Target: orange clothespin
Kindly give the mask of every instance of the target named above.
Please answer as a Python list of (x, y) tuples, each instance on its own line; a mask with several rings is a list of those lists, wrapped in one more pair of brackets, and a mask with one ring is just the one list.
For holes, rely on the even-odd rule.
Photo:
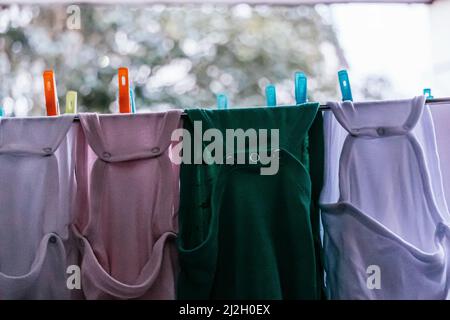
[(43, 72), (44, 87), (44, 91), (45, 95), (46, 105), (47, 116), (55, 116), (59, 115), (59, 106), (57, 94), (56, 84), (53, 70), (47, 70)]
[(128, 68), (122, 67), (118, 69), (119, 94), (119, 112), (122, 113), (131, 113), (130, 96), (129, 80), (128, 73)]

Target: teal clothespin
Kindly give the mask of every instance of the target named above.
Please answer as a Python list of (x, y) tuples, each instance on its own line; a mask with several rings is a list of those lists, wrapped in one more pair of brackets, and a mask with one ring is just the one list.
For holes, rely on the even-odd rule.
[(220, 109), (227, 109), (228, 107), (228, 100), (226, 95), (224, 94), (218, 94), (217, 97), (217, 108)]
[(132, 113), (136, 113), (135, 100), (134, 92), (133, 89), (130, 88), (130, 95), (131, 107), (131, 111)]
[(431, 93), (431, 88), (427, 88), (423, 89), (423, 94), (426, 98), (428, 101), (428, 99), (432, 99), (434, 98)]
[(342, 95), (342, 100), (345, 101), (353, 101), (353, 100), (350, 83), (348, 74), (347, 70), (342, 70), (338, 72), (338, 75), (339, 83)]
[(3, 107), (0, 106), (0, 117), (3, 117), (4, 115), (4, 111)]
[(267, 85), (265, 90), (266, 98), (266, 103), (268, 107), (275, 107), (276, 105), (276, 89), (274, 85), (272, 84), (268, 84), (270, 85)]
[(295, 75), (295, 97), (296, 103), (297, 105), (305, 103), (307, 100), (307, 79), (306, 75), (302, 72), (296, 72)]

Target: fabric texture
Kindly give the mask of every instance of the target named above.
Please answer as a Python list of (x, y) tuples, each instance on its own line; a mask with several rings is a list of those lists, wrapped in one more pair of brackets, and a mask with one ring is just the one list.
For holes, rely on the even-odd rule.
[(436, 135), (436, 142), (438, 150), (440, 167), (442, 176), (442, 180), (444, 192), (444, 196), (446, 200), (447, 206), (450, 202), (450, 125), (449, 127), (450, 119), (450, 104), (443, 104), (439, 105), (430, 107), (433, 119), (434, 126)]
[(448, 262), (449, 242), (448, 211), (443, 192), (436, 142), (430, 111), (424, 107), (424, 96), (408, 100), (358, 103), (328, 103), (334, 114), (327, 115), (325, 121), (325, 186), (321, 195), (321, 199), (327, 292), (331, 299), (446, 299), (448, 292)]
[(177, 270), (175, 239), (178, 231), (177, 222), (179, 191), (179, 166), (173, 164), (169, 157), (172, 145), (171, 138), (172, 132), (181, 125), (181, 111), (175, 110), (159, 113), (115, 115), (80, 114), (82, 128), (77, 147), (77, 179), (79, 183), (77, 198), (78, 209), (73, 229), (79, 240), (79, 245), (82, 255), (82, 263), (81, 267), (83, 291), (87, 299), (175, 299), (175, 278)]
[(73, 146), (76, 129), (72, 128), (73, 116), (57, 116), (59, 117), (9, 118), (0, 118), (0, 300), (9, 299), (70, 299), (72, 294), (66, 285), (66, 269), (69, 264), (76, 263), (76, 256), (69, 230), (69, 225), (73, 208), (75, 189), (74, 168), (75, 160)]
[[(235, 144), (231, 153), (223, 152), (223, 164), (218, 163), (208, 164), (204, 159), (197, 164), (184, 162), (181, 167), (180, 233), (178, 241), (180, 272), (178, 284), (178, 299), (321, 299), (322, 289), (322, 272), (320, 250), (318, 198), (322, 186), (323, 164), (323, 146), (322, 117), (318, 110), (318, 104), (306, 104), (300, 107), (254, 108), (224, 110), (186, 109), (187, 119), (184, 126), (190, 137), (195, 136), (195, 123), (201, 123), (203, 130), (216, 129), (225, 137), (227, 129), (258, 130), (265, 129), (270, 137), (270, 129), (279, 129), (279, 150), (272, 149), (271, 143), (260, 143), (257, 150), (248, 142), (244, 145)], [(261, 168), (267, 165), (258, 160), (250, 161), (255, 152), (262, 152), (279, 157), (279, 169), (274, 175), (261, 175)], [(245, 164), (229, 164), (226, 160), (232, 157), (236, 160), (244, 153)], [(184, 138), (184, 147), (188, 148)], [(230, 141), (223, 141), (225, 146)], [(210, 144), (205, 141), (204, 147)]]

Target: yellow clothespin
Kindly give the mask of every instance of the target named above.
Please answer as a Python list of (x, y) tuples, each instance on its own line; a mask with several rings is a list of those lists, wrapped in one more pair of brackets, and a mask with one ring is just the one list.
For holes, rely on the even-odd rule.
[(77, 92), (75, 91), (68, 91), (66, 95), (66, 104), (65, 113), (68, 114), (73, 114), (77, 113)]

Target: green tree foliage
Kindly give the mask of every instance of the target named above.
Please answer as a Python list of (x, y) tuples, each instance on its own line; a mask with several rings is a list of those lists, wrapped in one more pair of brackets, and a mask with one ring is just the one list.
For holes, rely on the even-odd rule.
[(295, 71), (302, 70), (308, 75), (310, 99), (325, 100), (336, 98), (336, 73), (339, 65), (345, 64), (326, 7), (303, 6), (295, 7), (189, 5), (183, 6), (100, 6), (80, 5), (81, 29), (69, 30), (66, 24), (68, 15), (66, 6), (22, 6), (13, 5), (3, 7), (0, 12), (0, 100), (9, 115), (45, 114), (42, 78), (43, 69), (55, 69), (61, 108), (64, 111), (64, 97), (67, 90), (78, 90), (80, 111), (116, 112), (117, 68), (127, 65), (135, 92), (138, 111), (215, 105), (215, 94), (223, 92), (228, 95), (231, 105), (247, 106), (264, 105), (264, 86), (270, 82), (276, 84), (279, 103), (293, 103), (293, 76)]

